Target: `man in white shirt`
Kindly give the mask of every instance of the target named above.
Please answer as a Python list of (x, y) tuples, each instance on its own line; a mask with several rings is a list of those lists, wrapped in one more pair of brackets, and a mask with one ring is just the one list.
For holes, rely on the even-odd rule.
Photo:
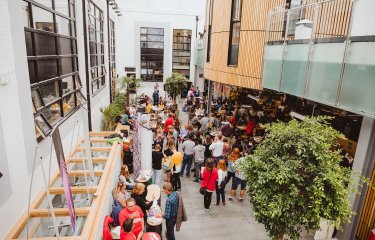
[(215, 166), (216, 166), (219, 160), (223, 159), (223, 150), (224, 144), (222, 141), (222, 136), (220, 132), (215, 138), (213, 143), (210, 145), (209, 150), (213, 151), (212, 152), (213, 159)]

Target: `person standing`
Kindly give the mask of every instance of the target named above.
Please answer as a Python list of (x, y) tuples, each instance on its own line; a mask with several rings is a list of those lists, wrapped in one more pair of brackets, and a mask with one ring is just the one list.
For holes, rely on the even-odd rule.
[(204, 207), (206, 211), (210, 211), (211, 206), (212, 195), (215, 190), (216, 186), (216, 182), (218, 179), (218, 172), (214, 167), (214, 162), (210, 159), (206, 160), (206, 165), (202, 175), (202, 182), (200, 188), (206, 188), (206, 192), (204, 196)]
[(161, 146), (158, 144), (156, 144), (155, 149), (156, 150), (152, 151), (152, 160), (153, 178), (153, 183), (159, 186), (161, 185), (162, 169), (162, 161), (164, 157), (164, 155), (161, 151)]
[(223, 157), (223, 150), (224, 144), (222, 141), (222, 135), (219, 133), (215, 138), (213, 143), (210, 145), (209, 149), (212, 150), (212, 156), (215, 167), (220, 159), (221, 160)]
[(193, 149), (194, 153), (195, 165), (195, 173), (196, 179), (193, 181), (197, 183), (200, 181), (201, 170), (202, 165), (203, 166), (205, 158), (205, 153), (206, 147), (202, 145), (202, 138), (198, 138), (197, 142), (198, 144)]
[(235, 169), (233, 168), (232, 167), (235, 161), (236, 162), (240, 157), (240, 152), (238, 148), (234, 148), (236, 149), (233, 149), (231, 154), (228, 157), (227, 177), (227, 181), (226, 181), (228, 184), (232, 177), (233, 178), (232, 183), (232, 185), (235, 177)]
[(153, 100), (154, 106), (158, 106), (159, 104), (159, 90), (155, 90), (153, 93), (152, 98), (153, 96)]
[[(124, 222), (128, 219), (133, 219), (133, 221), (134, 225), (132, 230), (133, 234), (138, 238), (136, 239), (140, 239), (143, 233), (144, 227), (144, 215), (140, 207), (136, 205), (135, 199), (133, 198), (129, 198), (126, 202), (126, 208), (125, 208), (120, 212), (119, 217), (120, 226), (122, 226)], [(125, 238), (125, 232), (121, 227), (120, 238), (122, 240), (126, 239)]]
[(220, 160), (217, 167), (218, 171), (218, 179), (216, 189), (216, 205), (219, 205), (220, 203), (220, 197), (223, 205), (226, 205), (225, 198), (225, 189), (227, 177), (227, 170), (226, 163), (224, 160)]
[(239, 200), (241, 202), (243, 201), (243, 197), (246, 189), (246, 184), (247, 184), (243, 174), (238, 167), (238, 166), (245, 158), (242, 157), (235, 162), (233, 163), (232, 168), (235, 169), (235, 176), (232, 182), (232, 185), (229, 200), (233, 202), (233, 198), (236, 194), (236, 190), (240, 184), (241, 188)]
[(164, 125), (165, 127), (164, 131), (166, 136), (168, 133), (168, 128), (169, 126), (173, 126), (174, 122), (173, 117), (171, 113), (169, 113), (168, 116), (167, 120), (166, 118)]
[(184, 155), (182, 164), (181, 171), (180, 175), (183, 176), (184, 174), (185, 168), (186, 166), (186, 177), (190, 177), (190, 171), (193, 159), (193, 158), (195, 143), (193, 140), (193, 135), (191, 134), (188, 135), (188, 140), (182, 143), (182, 150), (184, 151)]
[[(170, 139), (168, 140), (167, 141), (167, 145), (165, 151), (164, 149), (164, 154), (165, 156), (164, 161), (168, 161), (173, 154), (172, 148), (176, 147), (175, 146), (175, 144), (174, 140)], [(165, 171), (166, 175), (166, 180), (164, 181), (170, 182), (171, 173), (171, 169), (169, 168), (168, 167)]]
[(171, 149), (173, 153), (173, 154), (171, 157), (171, 161), (170, 165), (171, 171), (171, 183), (173, 187), (173, 190), (176, 191), (181, 189), (181, 183), (180, 179), (181, 165), (183, 160), (183, 156), (182, 153), (178, 152), (175, 147), (174, 145)]
[(177, 192), (173, 191), (171, 183), (167, 182), (163, 184), (163, 191), (168, 197), (166, 201), (165, 209), (163, 217), (165, 219), (166, 223), (166, 236), (168, 240), (175, 240), (174, 232), (174, 228), (176, 224), (179, 205), (179, 198)]
[(221, 128), (222, 135), (227, 138), (229, 143), (233, 143), (231, 141), (235, 131), (234, 132), (234, 128), (232, 124), (230, 123), (225, 125)]

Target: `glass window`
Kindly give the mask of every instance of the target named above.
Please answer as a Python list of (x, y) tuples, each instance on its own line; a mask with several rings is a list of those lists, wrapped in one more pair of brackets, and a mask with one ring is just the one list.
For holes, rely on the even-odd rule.
[(33, 7), (33, 18), (34, 28), (40, 30), (52, 32), (56, 31), (55, 30), (55, 25), (53, 21), (53, 14), (41, 8), (34, 6)]
[[(173, 34), (174, 43), (173, 44), (173, 58), (172, 71), (174, 72), (178, 72), (184, 74), (186, 78), (190, 79), (190, 66), (191, 44), (191, 35), (192, 31), (191, 30), (181, 29), (174, 29)], [(183, 70), (185, 71), (180, 71)]]
[(49, 124), (53, 126), (54, 125), (61, 119), (61, 112), (60, 101), (57, 102), (48, 107), (44, 108), (41, 112), (48, 122)]
[(34, 2), (36, 2), (44, 6), (52, 9), (52, 0), (34, 0)]
[(55, 38), (54, 36), (41, 33), (36, 33), (34, 34), (35, 38), (35, 45), (36, 55), (56, 55), (56, 51)]
[(64, 75), (68, 74), (73, 72), (73, 63), (72, 58), (68, 57), (65, 57), (60, 59), (60, 64), (61, 74)]
[(55, 10), (60, 13), (66, 15), (64, 16), (69, 16), (69, 0), (54, 0), (55, 2)]
[(30, 80), (30, 84), (33, 84), (38, 82), (37, 79), (36, 73), (35, 70), (35, 61), (33, 61), (29, 60), (28, 62), (29, 76)]
[(63, 99), (63, 110), (64, 116), (66, 115), (73, 110), (76, 105), (75, 102), (76, 102), (75, 99), (75, 94), (71, 94), (67, 96)]
[(43, 107), (43, 103), (39, 90), (37, 88), (33, 88), (31, 91), (32, 99), (34, 105), (37, 110)]
[(240, 39), (241, 14), (241, 10), (242, 0), (232, 0), (232, 13), (230, 25), (230, 35), (228, 53), (228, 65), (237, 65), (238, 63), (238, 58)]
[(48, 123), (46, 119), (45, 119), (43, 115), (42, 115), (35, 117), (35, 121), (34, 119), (36, 125), (44, 135), (48, 135), (48, 134), (52, 129), (52, 128)]
[(62, 79), (62, 94), (65, 95), (66, 95), (74, 91), (74, 85), (73, 76), (68, 76), (70, 77), (66, 77)]
[(54, 81), (47, 83), (40, 86), (40, 90), (41, 96), (45, 105), (47, 105), (52, 102), (59, 98), (59, 81)]
[(25, 39), (26, 43), (27, 55), (30, 56), (34, 55), (33, 52), (32, 34), (31, 32), (26, 32), (25, 30)]
[(57, 33), (68, 36), (70, 35), (70, 21), (68, 19), (58, 16), (56, 16), (56, 25)]
[(73, 53), (72, 50), (72, 48), (71, 43), (72, 43), (71, 39), (60, 37), (58, 39), (60, 48), (59, 50), (59, 54), (62, 55), (69, 55)]
[(45, 59), (43, 60), (38, 60), (37, 63), (38, 76), (38, 80), (41, 81), (53, 78), (58, 77), (57, 67), (57, 63), (56, 59)]

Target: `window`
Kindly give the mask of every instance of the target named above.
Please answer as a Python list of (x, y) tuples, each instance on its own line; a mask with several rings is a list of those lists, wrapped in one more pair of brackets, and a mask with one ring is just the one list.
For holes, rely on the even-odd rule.
[[(305, 9), (303, 8), (298, 8), (300, 9), (291, 10), (290, 12), (290, 16), (287, 35), (289, 36), (293, 36), (295, 35), (296, 23), (300, 21), (301, 20), (305, 19)], [(299, 7), (305, 4), (305, 0), (286, 0), (286, 10), (292, 9), (298, 7)], [(286, 13), (284, 19), (283, 33), (282, 36), (284, 37), (286, 33), (287, 21), (288, 16), (286, 11)]]
[(116, 57), (115, 40), (115, 25), (113, 21), (111, 19), (109, 24), (110, 38), (110, 63), (111, 69), (114, 73), (116, 69)]
[(211, 43), (212, 33), (212, 26), (213, 8), (214, 0), (209, 0), (209, 13), (208, 28), (207, 45), (207, 52), (206, 61), (209, 62), (210, 62)]
[(20, 3), (23, 15), (24, 30), (26, 45), (33, 109), (37, 137), (40, 141), (44, 135), (48, 135), (54, 126), (61, 118), (66, 117), (78, 108), (77, 96), (82, 85), (75, 84), (79, 82), (78, 69), (78, 57), (76, 49), (77, 44), (75, 27), (76, 23), (74, 10), (75, 6), (74, 0), (60, 0), (40, 1), (24, 0)]
[(92, 94), (95, 94), (105, 86), (105, 81), (106, 73), (104, 57), (104, 33), (103, 29), (104, 25), (104, 20), (103, 11), (98, 8), (91, 0), (88, 5), (89, 7), (88, 15), (89, 21), (88, 20), (89, 26), (88, 25), (89, 30), (89, 44), (90, 56), (91, 78), (91, 87)]
[(228, 65), (236, 66), (238, 63), (238, 56), (240, 40), (240, 32), (241, 18), (242, 0), (232, 0), (232, 11), (231, 16), (230, 31), (230, 35), (228, 53)]
[(189, 79), (190, 75), (190, 71), (191, 43), (191, 35), (192, 31), (190, 30), (179, 30), (175, 29), (173, 32), (173, 63), (172, 72), (176, 72), (180, 73), (184, 75)]
[(160, 28), (141, 28), (140, 32), (141, 68), (141, 79), (144, 81), (163, 81), (163, 74), (164, 52), (164, 29)]

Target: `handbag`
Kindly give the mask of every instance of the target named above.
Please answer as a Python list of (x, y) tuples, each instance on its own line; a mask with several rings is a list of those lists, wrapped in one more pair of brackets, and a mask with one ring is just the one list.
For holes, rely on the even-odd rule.
[(169, 157), (167, 158), (163, 161), (162, 166), (163, 170), (167, 171), (171, 170), (170, 168), (171, 158)]
[(224, 189), (227, 183), (227, 177), (225, 177), (221, 182), (219, 187), (222, 189)]
[[(207, 192), (207, 187), (201, 187), (199, 191), (202, 195), (205, 195)], [(211, 170), (210, 176), (208, 180), (208, 181), (207, 185), (209, 183), (212, 173), (213, 170)]]

